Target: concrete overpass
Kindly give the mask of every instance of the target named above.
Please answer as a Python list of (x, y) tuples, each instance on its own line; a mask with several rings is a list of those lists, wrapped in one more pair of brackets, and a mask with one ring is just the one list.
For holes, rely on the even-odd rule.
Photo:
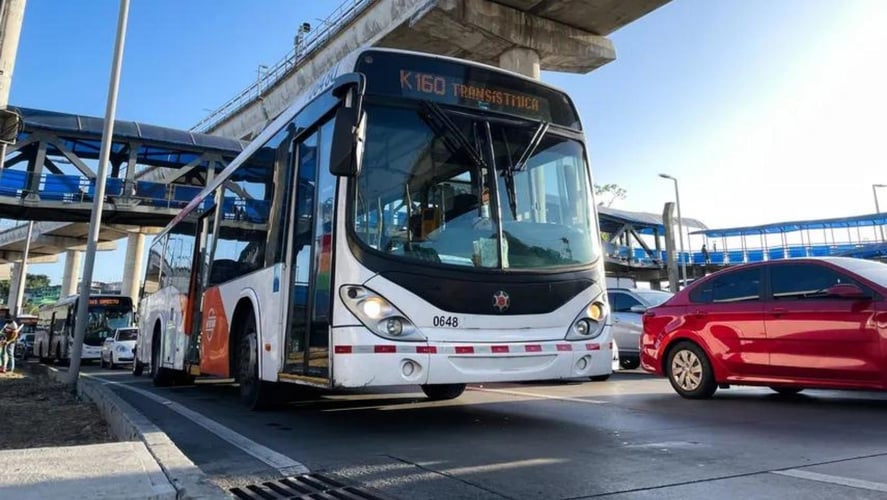
[(421, 51), (463, 58), (499, 66), (538, 78), (541, 70), (586, 73), (614, 60), (616, 55), (612, 42), (606, 37), (614, 31), (665, 4), (668, 0), (347, 0), (316, 32), (310, 32), (303, 42), (269, 70), (264, 77), (238, 94), (195, 126), (192, 130), (242, 139), (251, 139), (292, 102), (296, 95), (346, 54), (362, 46), (369, 45)]

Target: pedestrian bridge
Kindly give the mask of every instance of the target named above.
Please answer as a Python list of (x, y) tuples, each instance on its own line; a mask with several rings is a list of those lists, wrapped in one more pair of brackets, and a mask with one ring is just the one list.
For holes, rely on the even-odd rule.
[[(209, 177), (222, 170), (246, 145), (238, 140), (127, 121), (116, 120), (110, 160), (110, 175), (106, 180), (103, 222), (142, 226), (163, 226), (202, 189)], [(85, 222), (89, 220), (96, 191), (96, 173), (104, 122), (101, 118), (25, 108), (12, 108), (22, 116), (23, 128), (15, 145), (8, 147), (4, 165), (0, 172), (0, 217), (23, 220), (67, 222)]]

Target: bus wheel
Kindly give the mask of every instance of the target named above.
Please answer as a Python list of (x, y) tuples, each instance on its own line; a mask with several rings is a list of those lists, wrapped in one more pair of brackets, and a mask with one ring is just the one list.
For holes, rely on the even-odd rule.
[(169, 370), (160, 366), (160, 351), (159, 332), (155, 332), (154, 338), (152, 340), (152, 353), (150, 365), (153, 384), (158, 387), (163, 387), (171, 385), (172, 381)]
[(62, 358), (61, 351), (61, 345), (59, 345), (56, 350), (55, 357), (55, 364), (57, 365), (61, 365), (65, 362)]
[(429, 399), (435, 401), (455, 399), (463, 393), (466, 387), (466, 384), (433, 384), (429, 385), (421, 385), (422, 390)]
[(142, 375), (144, 371), (144, 366), (138, 359), (134, 359), (132, 365), (132, 374), (137, 377), (142, 376)]
[(46, 347), (41, 344), (39, 347), (38, 354), (39, 362), (43, 364), (47, 364), (50, 360), (48, 355), (49, 354), (44, 352), (45, 348)]
[(238, 351), (238, 360), (236, 378), (240, 388), (240, 398), (243, 404), (253, 410), (262, 410), (272, 408), (274, 401), (274, 385), (260, 380), (258, 372), (258, 343), (254, 317), (250, 314), (246, 319), (241, 334)]

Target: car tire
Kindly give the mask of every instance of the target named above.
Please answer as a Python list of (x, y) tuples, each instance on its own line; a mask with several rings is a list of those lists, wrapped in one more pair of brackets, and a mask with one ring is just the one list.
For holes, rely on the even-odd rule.
[(640, 365), (640, 361), (638, 358), (628, 357), (620, 357), (620, 366), (622, 369), (629, 370), (637, 369)]
[(102, 355), (101, 353), (99, 361), (100, 369), (104, 369), (106, 365), (104, 357), (103, 353)]
[(420, 387), (429, 400), (436, 401), (449, 400), (457, 398), (462, 395), (466, 387), (466, 384), (427, 384)]
[(709, 359), (701, 347), (694, 343), (682, 340), (669, 350), (666, 363), (666, 374), (674, 390), (683, 397), (689, 399), (709, 399), (718, 388)]
[(109, 369), (114, 370), (118, 367), (114, 360), (114, 356), (113, 352), (109, 354), (109, 362), (108, 360)]
[(778, 393), (778, 394), (782, 396), (790, 396), (795, 395), (799, 393), (805, 389), (803, 387), (781, 386), (772, 386), (769, 388)]

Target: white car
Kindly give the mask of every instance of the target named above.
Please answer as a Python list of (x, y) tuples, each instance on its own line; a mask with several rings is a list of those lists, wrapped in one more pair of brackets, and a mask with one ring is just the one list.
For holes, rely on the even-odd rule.
[(134, 357), (133, 353), (136, 343), (138, 332), (138, 328), (135, 327), (117, 328), (113, 335), (106, 338), (103, 344), (100, 359), (100, 363), (103, 368), (107, 366), (113, 370), (119, 364), (132, 362)]

